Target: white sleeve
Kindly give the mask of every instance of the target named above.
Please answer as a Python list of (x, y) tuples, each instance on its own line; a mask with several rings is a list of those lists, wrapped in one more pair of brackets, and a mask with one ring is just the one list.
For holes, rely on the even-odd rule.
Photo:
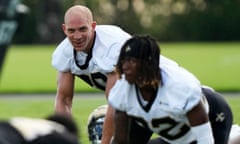
[(192, 127), (192, 130), (195, 135), (196, 135), (197, 143), (198, 144), (214, 144), (214, 140), (211, 127), (210, 124), (210, 122), (209, 122), (196, 126)]
[(161, 66), (164, 65), (168, 65), (175, 66), (179, 67), (178, 63), (173, 60), (166, 57), (162, 55), (160, 55), (160, 61), (159, 65)]
[[(167, 90), (171, 92), (171, 95), (167, 98), (171, 101), (171, 105), (176, 108), (182, 110), (186, 113), (188, 112), (199, 103), (202, 97), (202, 95), (200, 87), (196, 85), (196, 87), (194, 84), (190, 85), (186, 85), (179, 83), (174, 83), (177, 84), (173, 87), (168, 87)], [(173, 95), (175, 96), (172, 96)]]
[(104, 51), (104, 57), (94, 57), (94, 59), (97, 64), (103, 71), (109, 73), (107, 72), (111, 72), (115, 70), (115, 68), (118, 58), (120, 51), (121, 45), (120, 43), (116, 43), (111, 46), (111, 47)]
[(68, 39), (69, 38), (65, 38), (57, 47), (53, 53), (52, 56), (52, 66), (59, 71), (64, 71), (62, 72), (70, 71), (71, 65), (73, 58), (73, 47), (72, 45)]
[(125, 81), (122, 79), (119, 80), (115, 83), (113, 87), (110, 91), (108, 101), (109, 103), (112, 107), (121, 111), (126, 111), (127, 106), (128, 102), (128, 86), (129, 84)]

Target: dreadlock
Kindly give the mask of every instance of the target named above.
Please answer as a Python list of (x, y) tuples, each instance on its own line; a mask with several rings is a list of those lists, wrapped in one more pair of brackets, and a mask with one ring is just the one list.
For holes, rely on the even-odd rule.
[(125, 42), (121, 49), (119, 57), (116, 68), (117, 68), (117, 71), (121, 77), (122, 73), (123, 73), (121, 60), (122, 60), (126, 57), (133, 57), (139, 59), (141, 63), (141, 65), (138, 71), (139, 72), (138, 77), (137, 83), (140, 87), (148, 85), (153, 85), (151, 86), (156, 87), (159, 85), (161, 78), (159, 65), (160, 49), (155, 39), (150, 36), (146, 35), (147, 36), (134, 36)]

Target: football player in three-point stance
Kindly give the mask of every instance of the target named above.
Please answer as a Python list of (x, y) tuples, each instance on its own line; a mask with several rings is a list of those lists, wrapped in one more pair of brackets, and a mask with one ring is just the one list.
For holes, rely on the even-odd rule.
[[(101, 144), (102, 130), (103, 122), (107, 109), (107, 105), (102, 105), (94, 109), (91, 113), (88, 118), (88, 132), (89, 140), (91, 143), (92, 144)], [(229, 136), (229, 140), (228, 144), (240, 144), (240, 126), (236, 124), (235, 124), (233, 125), (232, 126), (231, 131)], [(152, 143), (158, 141), (158, 139), (156, 139), (151, 141)], [(212, 89), (209, 87), (208, 87), (208, 88)]]
[[(117, 26), (107, 25), (97, 25), (93, 18), (92, 13), (87, 7), (80, 5), (74, 5), (66, 11), (64, 18), (64, 23), (62, 26), (63, 30), (67, 37), (57, 47), (52, 56), (52, 64), (54, 68), (58, 71), (57, 86), (57, 92), (55, 102), (55, 111), (58, 113), (62, 113), (71, 115), (72, 103), (73, 98), (74, 94), (74, 90), (75, 78), (77, 77), (81, 79), (93, 87), (104, 90), (107, 97), (109, 90), (117, 79), (114, 69), (119, 53), (120, 49), (122, 45), (126, 40), (130, 38), (130, 35)], [(104, 130), (107, 134), (105, 135), (111, 137), (112, 131), (112, 114), (108, 115), (106, 113), (105, 124), (110, 124)], [(103, 143), (108, 144), (109, 142), (108, 137), (104, 137)], [(108, 110), (110, 114), (111, 112), (111, 108), (109, 105)]]
[[(202, 87), (198, 79), (192, 74), (180, 66), (169, 65), (160, 59), (160, 49), (156, 40), (149, 36), (135, 36), (126, 41), (121, 50), (116, 67), (119, 75), (119, 79), (110, 91), (108, 100), (111, 106), (115, 109), (114, 118), (114, 135), (111, 144), (144, 144), (148, 143), (153, 144), (163, 144), (167, 143), (172, 144), (228, 144), (228, 139), (232, 124), (232, 113), (230, 107), (220, 95), (214, 91), (208, 88)], [(159, 138), (149, 142), (149, 141), (153, 133), (159, 134)]]

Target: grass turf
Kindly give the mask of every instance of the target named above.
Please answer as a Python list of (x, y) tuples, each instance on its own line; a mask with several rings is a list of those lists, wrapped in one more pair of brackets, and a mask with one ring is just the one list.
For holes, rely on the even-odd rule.
[[(0, 96), (0, 103), (1, 107), (0, 111), (1, 115), (0, 114), (0, 119), (8, 119), (15, 116), (21, 116), (34, 117), (41, 118), (45, 117), (53, 112), (54, 101), (54, 97), (52, 96), (47, 96), (43, 95), (37, 96), (33, 96), (29, 95), (29, 96), (20, 95), (16, 97), (16, 96), (13, 97), (9, 95), (10, 96), (3, 96), (5, 97)], [(75, 96), (74, 98), (73, 105), (73, 115), (78, 125), (79, 129), (81, 133), (79, 136), (82, 141), (82, 143), (86, 144), (90, 142), (88, 141), (87, 126), (87, 120), (89, 115), (92, 111), (94, 109), (98, 106), (106, 103), (104, 96), (100, 97), (99, 97), (88, 95), (88, 97)], [(239, 104), (240, 102), (240, 94), (235, 94), (235, 96), (227, 96), (230, 94), (224, 94), (225, 97), (227, 101), (230, 105), (232, 109), (234, 117), (234, 123), (240, 124), (240, 117), (238, 114), (238, 109), (240, 108)]]
[[(213, 87), (218, 90), (227, 91), (240, 91), (240, 84), (239, 86), (240, 77), (236, 74), (240, 73), (240, 66), (239, 68), (240, 60), (240, 43), (163, 43), (161, 46), (163, 54), (177, 61), (181, 65), (185, 67), (196, 75), (202, 82), (202, 83)], [(0, 93), (44, 93), (55, 92), (56, 86), (56, 71), (51, 66), (51, 55), (54, 49), (54, 46), (44, 45), (35, 45), (19, 46), (13, 45), (9, 50), (6, 59), (3, 71), (1, 72), (0, 83)], [(44, 117), (53, 112), (54, 102), (54, 97), (50, 97), (44, 96), (40, 98), (30, 97), (1, 97), (0, 103), (1, 107), (0, 112), (0, 119), (6, 119), (17, 116)], [(73, 107), (73, 113), (81, 132), (81, 138), (83, 143), (88, 143), (87, 130), (87, 119), (90, 112), (99, 105), (106, 103), (105, 98), (93, 97), (85, 98), (79, 97), (75, 97)], [(226, 97), (233, 111), (234, 117), (234, 123), (240, 123), (240, 116), (236, 113), (240, 107), (239, 105), (240, 101), (240, 95), (238, 96), (230, 97)], [(76, 84), (76, 91), (91, 92), (100, 92), (97, 90), (91, 88), (81, 81), (77, 79)]]
[[(21, 116), (43, 118), (47, 116), (53, 112), (54, 106), (54, 97), (52, 96), (44, 96), (44, 95), (40, 97), (38, 95), (37, 97), (33, 96), (22, 96), (20, 95), (16, 97), (16, 96), (13, 97), (9, 95), (8, 97), (4, 96), (4, 99), (1, 95), (0, 98), (0, 103), (1, 107), (0, 112), (1, 113), (0, 118), (2, 120), (6, 120), (12, 117)], [(89, 96), (89, 98), (76, 97), (74, 98), (73, 107), (72, 112), (73, 110), (73, 116), (75, 119), (79, 128), (81, 141), (85, 144), (90, 143), (88, 142), (87, 127), (87, 122), (88, 116), (92, 110), (96, 108), (98, 106), (106, 103), (104, 97), (93, 97)]]
[[(162, 43), (160, 46), (162, 50), (162, 54), (175, 60), (198, 77), (203, 84), (208, 85), (219, 91), (240, 91), (240, 87), (239, 83), (240, 79), (238, 75), (240, 72), (240, 43)], [(56, 88), (56, 71), (51, 65), (51, 56), (55, 46), (53, 45), (13, 45), (9, 49), (0, 79), (0, 93), (44, 93), (55, 92)], [(98, 92), (97, 90), (91, 88), (80, 80), (77, 78), (76, 85), (76, 91), (93, 92)]]

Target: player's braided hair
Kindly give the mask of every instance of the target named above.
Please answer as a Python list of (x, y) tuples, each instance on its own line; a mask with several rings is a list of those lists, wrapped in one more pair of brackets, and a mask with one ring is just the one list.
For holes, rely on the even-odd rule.
[(141, 87), (143, 86), (150, 85), (154, 87), (154, 88), (158, 87), (159, 83), (160, 83), (161, 77), (159, 65), (160, 52), (160, 48), (156, 40), (150, 36), (148, 35), (144, 35), (146, 36), (134, 36), (125, 42), (126, 43), (122, 46), (116, 68), (120, 76), (121, 76), (123, 72), (122, 67), (122, 63), (121, 61), (125, 59), (127, 57), (133, 57), (139, 60), (140, 60), (140, 67), (138, 71), (138, 76), (137, 85)]

